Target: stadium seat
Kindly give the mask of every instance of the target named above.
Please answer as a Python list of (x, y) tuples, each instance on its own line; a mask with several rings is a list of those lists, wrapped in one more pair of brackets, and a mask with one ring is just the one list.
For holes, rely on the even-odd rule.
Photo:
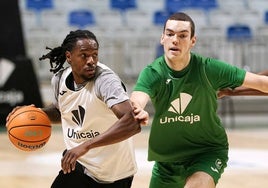
[(252, 38), (253, 36), (252, 37), (252, 32), (251, 28), (247, 25), (243, 25), (237, 24), (235, 25), (230, 25), (227, 29), (227, 39), (233, 41), (238, 41), (240, 42), (245, 41)]
[[(220, 9), (235, 11), (240, 10), (247, 9), (247, 1), (245, 0), (216, 0), (218, 1), (218, 5)], [(253, 0), (249, 0), (249, 1), (253, 1), (254, 2)]]
[(261, 13), (259, 14), (262, 14), (266, 11), (268, 10), (268, 6), (267, 2), (268, 4), (267, 0), (248, 0), (247, 2), (249, 10), (250, 9), (257, 10)]
[(50, 9), (54, 8), (53, 1), (54, 0), (27, 0), (26, 3), (26, 7), (27, 9), (31, 9), (35, 11), (40, 11), (44, 9)]
[(146, 11), (150, 14), (152, 14), (156, 11), (159, 10), (163, 10), (164, 8), (164, 1), (162, 0), (136, 0), (137, 4), (137, 9), (141, 10)]
[(89, 10), (84, 10), (80, 9), (82, 10), (75, 10), (70, 12), (69, 15), (69, 25), (74, 26), (76, 26), (80, 28), (83, 28), (89, 25), (94, 25), (95, 23), (95, 18), (93, 13)]
[[(161, 36), (163, 32), (164, 25), (150, 25), (146, 27), (140, 29), (139, 32), (140, 32), (139, 35), (144, 37), (145, 36), (146, 36), (151, 39), (156, 42), (159, 42)], [(145, 34), (146, 32), (146, 35)]]
[(165, 0), (165, 9), (169, 12), (175, 12), (179, 11), (183, 9), (193, 8), (195, 2), (192, 0)]
[(205, 11), (211, 11), (209, 10), (218, 8), (218, 4), (217, 0), (199, 0), (197, 1), (196, 1), (191, 5), (195, 8), (199, 9), (203, 9)]
[[(96, 21), (97, 25), (104, 27), (106, 27), (108, 28), (106, 29), (110, 30), (116, 27), (122, 27), (124, 22), (124, 19), (119, 11), (115, 10), (108, 9), (110, 10), (100, 10), (96, 12), (94, 12), (96, 16)], [(111, 26), (109, 27), (106, 26)]]
[(266, 25), (262, 25), (258, 26), (256, 30), (259, 31), (255, 33), (257, 34), (255, 35), (263, 37), (268, 38), (268, 24)]
[(63, 11), (69, 11), (73, 9), (81, 9), (81, 8), (94, 10), (94, 12), (105, 9), (107, 10), (110, 9), (110, 0), (69, 0), (65, 1), (61, 0), (52, 0), (55, 1), (55, 6), (57, 9), (61, 9)]
[(206, 11), (204, 11), (200, 9), (196, 9), (190, 8), (192, 9), (186, 9), (182, 12), (184, 12), (190, 16), (193, 20), (195, 24), (195, 26), (196, 34), (199, 35), (199, 31), (201, 27), (205, 27), (205, 26), (209, 25), (209, 21), (207, 16), (205, 12)]
[(113, 9), (119, 9), (121, 11), (126, 11), (128, 9), (134, 8), (138, 7), (136, 5), (136, 0), (110, 0), (110, 8)]
[(248, 10), (243, 10), (235, 11), (237, 12), (233, 15), (235, 16), (234, 18), (237, 22), (238, 23), (242, 24), (246, 24), (250, 26), (253, 31), (254, 35), (256, 31), (256, 29), (258, 26), (263, 24), (262, 16), (261, 15), (259, 11), (250, 9), (246, 9)]
[(234, 14), (231, 10), (219, 9), (214, 9), (209, 12), (210, 22), (210, 26), (213, 26), (220, 27), (224, 30), (226, 30), (226, 28), (230, 25), (234, 25), (232, 24), (236, 23), (236, 19), (234, 19)]
[[(246, 59), (247, 63), (250, 67), (250, 70), (254, 72), (259, 72), (267, 69), (268, 48), (268, 44), (267, 44), (266, 40), (263, 40), (265, 38), (261, 38), (262, 40), (257, 40), (253, 42), (249, 45), (248, 46), (246, 54)], [(254, 62), (256, 63), (251, 63)]]
[(212, 10), (210, 9), (214, 9), (218, 8), (218, 4), (217, 0), (197, 0), (199, 1), (191, 0), (165, 0), (165, 7), (167, 11), (171, 12), (175, 12), (180, 11), (186, 9), (198, 9), (203, 10), (206, 12)]
[(156, 51), (155, 46), (156, 48), (156, 43), (160, 43), (157, 41), (148, 39), (148, 37), (139, 37), (141, 38), (137, 38), (134, 40), (130, 40), (126, 43), (125, 43), (123, 47), (124, 51), (123, 54), (125, 54), (124, 71), (124, 75), (128, 77), (129, 78), (134, 78), (136, 79), (141, 71), (145, 66), (149, 64), (155, 59)]
[(225, 30), (223, 28), (216, 25), (212, 25), (208, 26), (204, 26), (199, 28), (199, 37), (204, 38), (210, 37), (211, 38), (220, 38), (225, 36)]
[[(126, 13), (126, 18), (128, 26), (132, 26), (140, 29), (141, 28), (147, 27), (152, 25), (152, 15), (147, 12), (147, 11), (139, 9), (134, 9), (136, 10), (128, 10)], [(140, 27), (137, 27), (138, 26)]]
[(58, 30), (60, 29), (65, 30), (65, 28), (69, 26), (68, 20), (68, 16), (69, 12), (67, 13), (61, 10), (57, 9), (51, 9), (53, 10), (48, 9), (50, 10), (45, 10), (41, 12), (42, 26), (46, 26), (52, 29), (49, 30)]
[(31, 10), (35, 12), (36, 18), (36, 25), (40, 25), (42, 24), (41, 13), (43, 10), (48, 9), (53, 9), (54, 7), (53, 0), (27, 0), (25, 5), (27, 10)]
[(265, 10), (264, 17), (264, 24), (267, 25), (268, 25), (268, 9), (266, 12)]
[(35, 27), (37, 25), (36, 22), (36, 16), (35, 12), (29, 10), (23, 9), (21, 11), (21, 19), (23, 27), (24, 33), (27, 34), (24, 32), (27, 32), (28, 28)]
[(125, 15), (127, 11), (127, 10), (132, 9), (138, 8), (137, 7), (136, 0), (110, 0), (110, 9), (113, 10), (119, 10), (121, 14), (121, 19), (123, 24), (128, 24), (127, 21), (126, 15)]
[(164, 11), (156, 11), (153, 16), (153, 24), (155, 25), (159, 25), (163, 26), (170, 15), (170, 12)]
[(156, 46), (156, 57), (155, 58), (162, 56), (164, 54), (164, 50), (163, 45), (159, 44)]

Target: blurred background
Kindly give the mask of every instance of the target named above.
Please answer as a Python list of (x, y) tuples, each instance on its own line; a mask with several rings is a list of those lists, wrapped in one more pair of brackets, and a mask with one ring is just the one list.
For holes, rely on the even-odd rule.
[[(36, 183), (41, 181), (43, 187), (48, 187), (59, 169), (59, 163), (61, 152), (64, 148), (59, 127), (54, 130), (50, 141), (45, 148), (34, 153), (28, 153), (20, 152), (9, 143), (5, 130), (5, 117), (17, 105), (35, 104), (39, 107), (49, 104), (53, 96), (50, 84), (51, 75), (49, 61), (39, 61), (39, 57), (47, 53), (46, 47), (54, 48), (61, 45), (62, 41), (71, 30), (86, 29), (93, 31), (100, 42), (99, 60), (113, 69), (125, 82), (130, 93), (139, 73), (143, 67), (150, 63), (163, 52), (159, 42), (165, 20), (171, 14), (177, 11), (184, 11), (192, 17), (196, 25), (197, 43), (193, 51), (205, 56), (217, 58), (244, 69), (254, 72), (258, 72), (268, 69), (268, 0), (11, 0), (7, 1), (0, 1), (0, 18), (1, 22), (0, 39), (0, 164), (0, 187), (36, 187)], [(268, 112), (267, 97), (261, 96), (245, 96), (241, 97), (226, 97), (219, 100), (219, 112), (230, 139), (231, 150), (229, 167), (219, 186), (231, 188), (240, 187), (262, 187), (267, 184), (268, 130)], [(149, 127), (143, 127), (143, 133), (135, 137), (137, 148), (136, 152), (139, 164), (142, 169), (138, 173), (133, 187), (138, 188), (146, 187), (149, 181), (151, 164), (146, 161), (146, 152)], [(147, 107), (151, 117), (154, 113), (150, 103)]]
[[(25, 56), (30, 59), (33, 69), (33, 82), (37, 81), (36, 91), (32, 94), (28, 94), (29, 100), (15, 101), (8, 97), (10, 107), (23, 103), (34, 103), (41, 106), (51, 101), (50, 79), (52, 75), (48, 61), (40, 62), (38, 58), (47, 52), (46, 47), (53, 48), (59, 46), (70, 31), (78, 29), (89, 29), (95, 33), (100, 43), (100, 55), (99, 60), (113, 69), (124, 81), (128, 86), (129, 93), (141, 69), (151, 62), (163, 52), (159, 42), (165, 20), (172, 13), (178, 11), (184, 11), (192, 17), (196, 25), (196, 32), (198, 39), (197, 44), (193, 50), (205, 56), (214, 57), (253, 72), (258, 72), (268, 69), (267, 63), (268, 55), (268, 0), (262, 0), (147, 0), (22, 0), (13, 0), (4, 4), (8, 4), (13, 1), (18, 3), (19, 19), (21, 26), (17, 29), (21, 29), (24, 52)], [(266, 104), (266, 97), (233, 97), (219, 100), (219, 112), (226, 126), (233, 127), (242, 121), (242, 124), (250, 122), (251, 116), (259, 116), (258, 121), (266, 124), (268, 108)], [(40, 100), (31, 102), (32, 96), (38, 96), (38, 89), (40, 93)], [(0, 72), (7, 72), (3, 62), (0, 67)], [(20, 94), (16, 93), (15, 98), (20, 98)], [(148, 110), (153, 113), (152, 109), (149, 104)], [(14, 93), (6, 92), (9, 97)], [(15, 43), (11, 49), (19, 45)], [(4, 114), (0, 119), (4, 122)], [(3, 22), (7, 22), (6, 16)], [(4, 94), (3, 99), (7, 98)]]
[(159, 48), (159, 40), (166, 18), (172, 13), (178, 11), (183, 11), (187, 13), (192, 17), (196, 24), (196, 33), (199, 40), (194, 50), (195, 51), (204, 55), (218, 58), (226, 61), (231, 64), (257, 72), (267, 68), (266, 61), (268, 54), (267, 42), (268, 30), (268, 0), (210, 0), (74, 0), (70, 1), (64, 0), (19, 0), (20, 15), (22, 23), (23, 35), (25, 43), (26, 53), (32, 60), (40, 82), (46, 82), (51, 76), (48, 63), (39, 63), (38, 57), (47, 52), (45, 46), (52, 47), (59, 46), (69, 31), (77, 29), (88, 29), (94, 32), (100, 41), (101, 46), (100, 55), (100, 61), (108, 65), (120, 75), (127, 78), (136, 78), (141, 69), (161, 53), (161, 48)]

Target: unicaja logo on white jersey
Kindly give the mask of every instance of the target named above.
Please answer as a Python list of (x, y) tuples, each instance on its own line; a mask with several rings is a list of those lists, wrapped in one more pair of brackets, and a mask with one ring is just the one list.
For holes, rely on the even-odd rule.
[[(67, 133), (67, 137), (75, 139), (84, 139), (93, 138), (99, 135), (101, 134), (97, 131), (89, 130), (91, 131), (85, 132), (81, 132), (72, 128), (68, 128)], [(74, 110), (71, 111), (72, 115), (72, 120), (77, 126), (82, 127), (83, 125), (84, 120), (85, 116), (85, 109), (81, 106), (79, 104), (78, 109)]]
[(172, 101), (168, 110), (168, 111), (176, 114), (176, 116), (174, 116), (170, 117), (166, 116), (160, 119), (160, 124), (165, 124), (175, 122), (183, 122), (187, 123), (192, 124), (195, 122), (196, 122), (200, 121), (200, 117), (199, 115), (195, 115), (192, 113), (189, 115), (182, 115), (185, 110), (191, 101), (192, 97), (192, 96), (186, 93), (180, 93), (180, 97)]
[(84, 122), (85, 110), (82, 106), (79, 105), (77, 110), (75, 110), (71, 111), (72, 115), (73, 115), (72, 118), (73, 122), (79, 126), (83, 127), (82, 126), (83, 122)]

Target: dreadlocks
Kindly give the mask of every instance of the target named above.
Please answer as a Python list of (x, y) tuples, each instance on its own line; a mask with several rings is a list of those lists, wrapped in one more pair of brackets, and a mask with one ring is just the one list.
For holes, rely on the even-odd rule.
[(99, 44), (97, 39), (95, 35), (91, 32), (87, 30), (77, 30), (75, 31), (71, 31), (66, 37), (63, 42), (61, 46), (57, 47), (52, 49), (52, 48), (47, 47), (45, 48), (50, 50), (50, 52), (46, 54), (39, 58), (40, 61), (45, 59), (49, 59), (51, 68), (50, 71), (54, 73), (58, 72), (62, 67), (63, 69), (63, 64), (65, 63), (66, 59), (65, 52), (68, 51), (72, 51), (72, 50), (76, 44), (77, 41), (81, 39), (91, 39), (95, 40), (99, 48)]

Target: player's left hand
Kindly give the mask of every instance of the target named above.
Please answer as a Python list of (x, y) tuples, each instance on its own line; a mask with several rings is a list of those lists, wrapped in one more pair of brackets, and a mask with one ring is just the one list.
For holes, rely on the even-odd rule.
[(70, 172), (75, 170), (76, 162), (78, 158), (87, 152), (86, 148), (82, 146), (84, 145), (82, 144), (78, 146), (69, 150), (66, 150), (66, 151), (61, 160), (61, 166), (64, 174), (70, 173)]
[(140, 122), (140, 125), (144, 126), (148, 125), (149, 121), (149, 116), (148, 112), (141, 108), (137, 107), (134, 106), (134, 110), (135, 118), (136, 119)]

